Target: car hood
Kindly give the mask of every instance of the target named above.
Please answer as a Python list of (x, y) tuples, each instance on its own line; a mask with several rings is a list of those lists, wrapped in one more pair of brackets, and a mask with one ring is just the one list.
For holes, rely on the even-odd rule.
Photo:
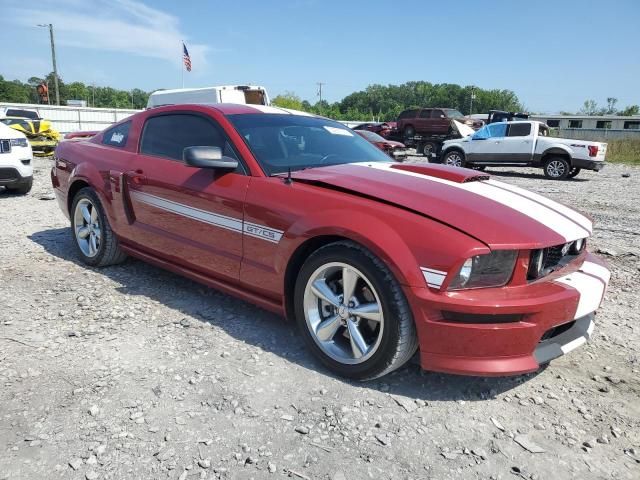
[(292, 177), (301, 182), (385, 202), (435, 220), (470, 235), (493, 249), (508, 249), (512, 248), (531, 249), (560, 245), (590, 235), (592, 231), (591, 221), (572, 209), (529, 191), (493, 180), (487, 175), (478, 171), (432, 164), (420, 165), (374, 162), (336, 165), (292, 172)]
[(10, 139), (27, 138), (24, 134), (8, 126), (3, 123), (0, 123), (0, 139)]

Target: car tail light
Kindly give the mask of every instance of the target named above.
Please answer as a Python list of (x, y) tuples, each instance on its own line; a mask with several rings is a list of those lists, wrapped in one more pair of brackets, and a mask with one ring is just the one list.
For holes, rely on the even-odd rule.
[(589, 145), (588, 147), (589, 155), (590, 157), (594, 157), (597, 156), (599, 148), (597, 145)]

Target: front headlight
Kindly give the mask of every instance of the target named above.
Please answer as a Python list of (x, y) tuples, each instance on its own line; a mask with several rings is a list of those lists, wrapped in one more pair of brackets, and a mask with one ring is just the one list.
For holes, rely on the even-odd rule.
[(478, 288), (495, 287), (505, 285), (510, 279), (512, 275), (518, 255), (518, 250), (499, 250), (487, 254), (475, 256), (467, 259), (461, 267), (458, 273), (449, 286), (448, 290), (454, 290)]
[(13, 138), (15, 139), (11, 139), (11, 146), (14, 147), (27, 147), (28, 145), (27, 139), (25, 138)]

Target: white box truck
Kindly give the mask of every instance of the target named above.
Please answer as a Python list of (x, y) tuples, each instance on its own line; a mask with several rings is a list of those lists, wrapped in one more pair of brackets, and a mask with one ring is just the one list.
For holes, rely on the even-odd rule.
[(206, 103), (226, 103), (245, 104), (270, 105), (270, 101), (266, 89), (260, 86), (246, 85), (230, 85), (226, 86), (215, 86), (211, 87), (161, 90), (154, 92), (149, 96), (147, 108), (155, 107), (165, 105), (182, 104), (193, 103), (197, 104)]

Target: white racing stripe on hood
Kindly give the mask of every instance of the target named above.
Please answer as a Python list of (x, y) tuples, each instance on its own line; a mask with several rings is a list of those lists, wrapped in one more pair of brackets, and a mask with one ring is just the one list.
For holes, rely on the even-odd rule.
[(362, 162), (352, 165), (359, 165), (404, 175), (411, 176), (443, 184), (473, 193), (492, 200), (531, 218), (562, 236), (566, 242), (589, 236), (590, 230), (580, 226), (559, 212), (558, 203), (548, 200), (542, 204), (518, 193), (500, 188), (496, 185), (492, 185), (486, 181), (475, 181), (464, 183), (459, 183), (427, 175), (399, 169), (391, 168), (393, 163)]
[(592, 222), (587, 217), (572, 209), (538, 194), (509, 184), (497, 181), (491, 179), (485, 182), (488, 184), (497, 186), (501, 188), (507, 189), (515, 193), (550, 207), (577, 223), (591, 233), (592, 231)]

